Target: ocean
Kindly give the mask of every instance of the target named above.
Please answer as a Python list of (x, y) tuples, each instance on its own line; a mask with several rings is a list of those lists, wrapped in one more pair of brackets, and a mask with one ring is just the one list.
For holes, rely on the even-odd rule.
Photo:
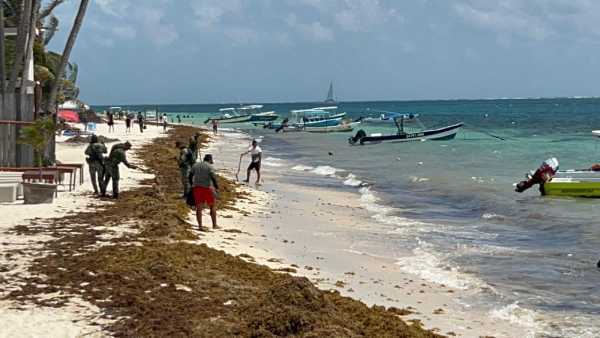
[[(535, 187), (522, 194), (515, 193), (513, 184), (523, 179), (528, 171), (537, 169), (546, 158), (558, 157), (561, 169), (586, 168), (600, 160), (600, 141), (593, 138), (590, 131), (600, 128), (600, 99), (555, 99), (342, 102), (337, 105), (353, 119), (365, 115), (368, 109), (417, 113), (425, 126), (433, 128), (464, 121), (465, 127), (454, 140), (359, 146), (348, 146), (347, 138), (354, 133), (326, 134), (290, 133), (276, 134), (272, 131), (243, 125), (235, 126), (262, 140), (261, 145), (266, 154), (265, 169), (276, 168), (292, 182), (354, 191), (380, 226), (366, 238), (358, 240), (352, 250), (395, 259), (403, 270), (440, 284), (473, 291), (473, 296), (461, 301), (488, 309), (492, 315), (529, 327), (540, 337), (600, 337), (600, 269), (595, 267), (600, 257), (600, 200), (541, 197)], [(179, 105), (123, 106), (132, 110), (157, 109), (174, 120), (178, 114), (183, 122), (199, 124), (224, 105)], [(317, 107), (318, 103), (264, 104), (264, 111), (273, 110), (285, 116), (290, 110)], [(394, 132), (394, 127), (360, 126), (368, 132)], [(108, 107), (93, 107), (100, 111)]]

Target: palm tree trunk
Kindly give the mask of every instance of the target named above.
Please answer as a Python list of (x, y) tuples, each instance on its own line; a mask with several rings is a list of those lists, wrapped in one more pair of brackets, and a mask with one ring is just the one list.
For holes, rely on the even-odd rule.
[(62, 54), (58, 68), (55, 75), (55, 79), (52, 85), (49, 97), (46, 106), (46, 111), (50, 111), (54, 112), (56, 107), (56, 100), (61, 83), (65, 67), (70, 57), (70, 54), (74, 46), (79, 31), (82, 25), (85, 14), (89, 1), (90, 0), (81, 0), (78, 12), (73, 25), (63, 53)]
[[(33, 46), (35, 41), (36, 35), (36, 25), (38, 18), (41, 5), (41, 0), (33, 0), (33, 7), (31, 12), (30, 23), (31, 23), (29, 29), (26, 49), (25, 62), (21, 79), (21, 93), (25, 93), (26, 88), (29, 86), (33, 86), (34, 84), (27, 83), (28, 78), (28, 74), (25, 74), (25, 71), (28, 71), (30, 64), (33, 68), (33, 61), (32, 63), (33, 53)], [(30, 71), (34, 71), (33, 69)]]
[[(5, 79), (6, 81), (5, 55), (5, 33), (4, 24), (5, 26), (4, 19), (4, 4), (0, 1), (0, 94), (2, 97), (2, 102), (4, 102), (6, 86)], [(2, 109), (4, 109), (3, 107), (4, 105), (2, 104)]]
[(24, 63), (24, 58), (27, 41), (27, 37), (29, 36), (29, 29), (31, 17), (32, 1), (34, 0), (24, 0), (20, 5), (21, 8), (17, 33), (15, 57), (13, 67), (8, 85), (8, 93), (14, 93), (16, 88), (18, 75), (22, 71)]

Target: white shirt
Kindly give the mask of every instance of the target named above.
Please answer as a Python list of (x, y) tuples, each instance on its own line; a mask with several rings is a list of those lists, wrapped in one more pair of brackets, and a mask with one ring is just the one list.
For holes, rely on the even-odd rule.
[(251, 155), (253, 164), (255, 162), (259, 162), (260, 160), (260, 159), (259, 155), (262, 154), (262, 149), (257, 145), (255, 148), (251, 147), (249, 148), (249, 152)]

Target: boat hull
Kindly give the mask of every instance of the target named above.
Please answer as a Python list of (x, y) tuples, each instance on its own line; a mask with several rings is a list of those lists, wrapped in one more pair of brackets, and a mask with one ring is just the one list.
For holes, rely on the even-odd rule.
[(306, 127), (305, 126), (304, 131), (314, 133), (321, 133), (342, 132), (352, 132), (354, 128), (351, 124), (341, 124), (336, 126), (320, 127)]
[(422, 132), (391, 135), (366, 136), (357, 141), (362, 145), (365, 144), (374, 144), (386, 142), (390, 143), (407, 142), (429, 140), (449, 140), (454, 139), (457, 133), (463, 125), (463, 123), (460, 123), (438, 129), (426, 130)]
[(258, 122), (269, 122), (277, 120), (279, 116), (277, 114), (273, 113), (262, 113), (258, 114), (252, 114), (248, 122), (253, 122), (251, 123)]
[(248, 115), (244, 116), (224, 117), (210, 118), (205, 121), (205, 124), (214, 120), (219, 122), (220, 123), (224, 124), (241, 123), (249, 122), (252, 117), (252, 115)]
[(542, 187), (542, 194), (548, 196), (578, 197), (600, 198), (600, 182), (568, 181), (552, 181), (544, 184)]
[(297, 124), (300, 125), (304, 127), (331, 127), (336, 126), (340, 124), (342, 119), (345, 115), (345, 113), (341, 113), (341, 114), (336, 115), (329, 118), (315, 121), (304, 121)]

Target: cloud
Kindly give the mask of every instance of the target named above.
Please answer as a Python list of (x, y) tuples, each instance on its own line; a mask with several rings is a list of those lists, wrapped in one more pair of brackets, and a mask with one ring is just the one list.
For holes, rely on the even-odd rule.
[(96, 0), (94, 3), (100, 10), (103, 15), (100, 19), (96, 19), (93, 24), (94, 30), (103, 37), (96, 40), (106, 47), (110, 47), (114, 45), (116, 40), (130, 40), (135, 38), (142, 37), (152, 42), (155, 46), (160, 47), (168, 45), (178, 39), (179, 35), (175, 24), (170, 22), (166, 22), (165, 15), (167, 11), (168, 2), (165, 0), (144, 0), (144, 5), (135, 4), (130, 0)]
[(242, 10), (243, 5), (241, 0), (192, 0), (191, 7), (196, 19), (196, 24), (200, 27), (206, 29), (215, 29), (218, 24), (222, 21), (224, 17), (235, 14), (239, 14)]
[(100, 9), (104, 13), (114, 17), (120, 18), (124, 17), (130, 4), (128, 0), (96, 0), (96, 4)]
[(396, 9), (383, 7), (379, 0), (345, 0), (338, 11), (334, 14), (336, 23), (344, 30), (357, 32), (360, 31), (370, 31), (374, 27), (385, 23), (392, 19), (395, 19), (401, 21), (402, 19)]
[(125, 25), (120, 26), (116, 25), (110, 28), (110, 29), (113, 35), (119, 38), (124, 39), (132, 39), (136, 37), (137, 33), (136, 29), (131, 26)]
[(285, 20), (288, 26), (292, 28), (308, 39), (319, 42), (330, 41), (334, 40), (334, 33), (332, 29), (323, 25), (322, 23), (315, 21), (308, 23), (304, 23), (299, 21), (298, 17), (294, 14), (290, 14)]
[(138, 9), (134, 16), (139, 24), (143, 27), (144, 35), (154, 43), (158, 47), (166, 46), (169, 45), (178, 39), (179, 35), (176, 26), (172, 23), (164, 22), (165, 11), (163, 9), (149, 7)]
[(576, 40), (595, 39), (600, 37), (600, 2), (588, 0), (504, 0), (500, 1), (494, 0), (460, 0), (453, 4), (454, 13), (471, 26), (494, 33), (501, 40), (516, 38), (540, 41), (565, 38)]

